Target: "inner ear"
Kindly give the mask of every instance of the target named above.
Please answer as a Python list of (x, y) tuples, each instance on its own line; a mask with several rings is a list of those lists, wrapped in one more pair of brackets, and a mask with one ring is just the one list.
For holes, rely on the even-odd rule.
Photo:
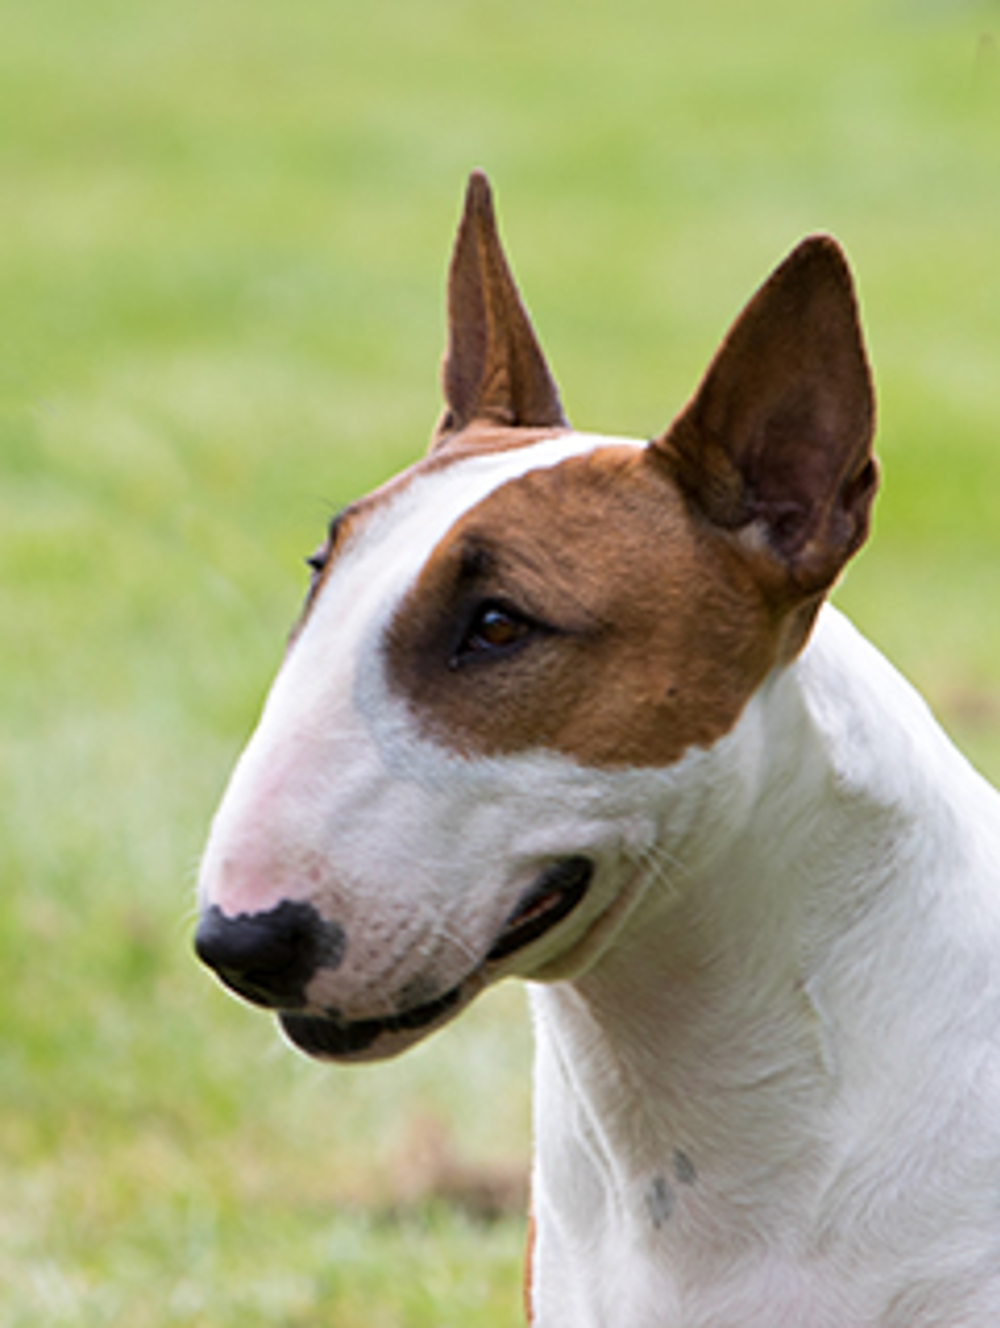
[(441, 374), (447, 407), (432, 439), (433, 446), (477, 420), (510, 427), (568, 427), (556, 387), (521, 299), (501, 246), (489, 183), (482, 172), (474, 172), (469, 180), (463, 213), (450, 266), (448, 293), (448, 343)]
[(755, 295), (729, 332), (694, 396), (654, 448), (669, 464), (688, 501), (714, 524), (730, 531), (754, 526), (799, 591), (810, 594), (827, 587), (865, 537), (878, 474), (870, 450), (874, 426), (874, 398), (850, 271), (835, 241), (817, 235), (800, 244)]

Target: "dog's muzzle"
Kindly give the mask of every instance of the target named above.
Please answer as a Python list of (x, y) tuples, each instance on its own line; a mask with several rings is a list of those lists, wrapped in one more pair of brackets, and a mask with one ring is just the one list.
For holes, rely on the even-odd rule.
[(494, 976), (494, 967), (541, 938), (572, 913), (586, 895), (593, 875), (593, 862), (577, 855), (549, 864), (520, 899), (480, 963), (461, 982), (443, 994), (417, 1005), (405, 1005), (394, 1013), (368, 1019), (345, 1019), (337, 1009), (309, 1012), (305, 990), (321, 969), (338, 969), (349, 945), (344, 930), (335, 922), (324, 919), (312, 904), (287, 900), (267, 912), (229, 916), (213, 905), (205, 911), (195, 936), (195, 951), (228, 988), (252, 1003), (278, 1012), (287, 1035), (301, 1050), (318, 1057), (349, 1058), (366, 1053), (383, 1035), (395, 1035), (400, 1050), (455, 1014)]

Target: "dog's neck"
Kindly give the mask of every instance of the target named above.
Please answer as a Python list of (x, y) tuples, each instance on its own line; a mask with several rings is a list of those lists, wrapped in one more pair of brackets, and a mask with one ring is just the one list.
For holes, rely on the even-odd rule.
[[(952, 969), (951, 984), (970, 981), (959, 952), (979, 942), (961, 891), (963, 840), (956, 827), (957, 806), (978, 796), (978, 779), (943, 739), (916, 696), (838, 616), (827, 610), (804, 659), (771, 679), (741, 722), (713, 795), (738, 806), (745, 775), (752, 769), (753, 803), (723, 829), (710, 809), (684, 844), (664, 844), (642, 903), (613, 947), (579, 980), (533, 989), (538, 1045), (538, 1203), (562, 1210), (551, 1230), (578, 1223), (573, 1249), (592, 1249), (601, 1232), (631, 1231), (655, 1261), (684, 1267), (685, 1281), (718, 1287), (743, 1260), (760, 1270), (787, 1259), (791, 1268), (813, 1262), (823, 1244), (854, 1260), (864, 1258), (861, 1215), (914, 1122), (928, 1060), (954, 1035), (924, 997), (928, 967)], [(856, 1150), (852, 1121), (863, 1122), (864, 1154)], [(952, 1021), (971, 1008), (955, 999), (946, 1005)], [(816, 1311), (816, 1291), (810, 1287), (801, 1304)], [(874, 1165), (872, 1136), (879, 1140), (881, 1175)], [(969, 984), (973, 1000), (998, 1000)]]

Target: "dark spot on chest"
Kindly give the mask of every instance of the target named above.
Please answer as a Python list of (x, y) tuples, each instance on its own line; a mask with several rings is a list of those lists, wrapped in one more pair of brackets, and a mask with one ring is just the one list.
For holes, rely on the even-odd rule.
[(688, 1155), (678, 1148), (673, 1155), (673, 1170), (675, 1178), (681, 1185), (690, 1186), (695, 1184), (697, 1180), (697, 1171), (694, 1164)]
[(646, 1196), (647, 1208), (654, 1228), (658, 1230), (663, 1227), (672, 1214), (676, 1201), (675, 1193), (663, 1175), (657, 1175), (653, 1179)]

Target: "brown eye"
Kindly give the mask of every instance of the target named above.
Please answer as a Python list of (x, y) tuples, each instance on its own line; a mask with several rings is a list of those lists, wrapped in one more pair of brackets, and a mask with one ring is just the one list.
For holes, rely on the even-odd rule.
[(484, 610), (477, 621), (473, 638), (475, 642), (490, 648), (501, 648), (512, 644), (521, 638), (528, 625), (501, 609), (495, 607)]
[(454, 663), (458, 664), (470, 658), (502, 654), (521, 644), (534, 631), (534, 625), (523, 617), (499, 604), (492, 602), (480, 606), (472, 618), (454, 658)]

